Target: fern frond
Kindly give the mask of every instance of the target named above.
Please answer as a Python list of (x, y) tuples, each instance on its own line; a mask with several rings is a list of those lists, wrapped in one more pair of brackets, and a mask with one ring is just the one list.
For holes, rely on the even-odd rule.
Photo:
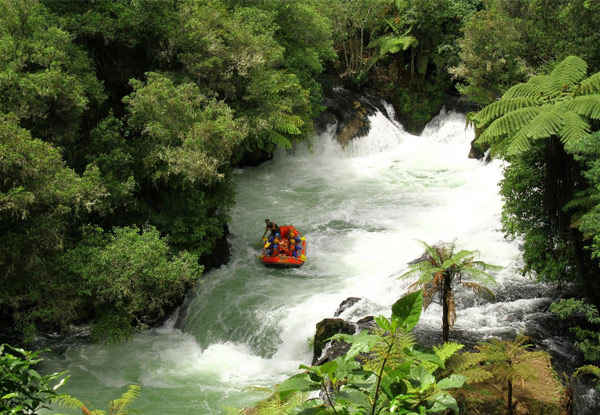
[(435, 261), (436, 265), (437, 264), (443, 263), (439, 256), (439, 254), (435, 246), (431, 246), (426, 243), (426, 242), (419, 240), (418, 242), (422, 244), (425, 249), (426, 255), (428, 256)]
[(273, 121), (273, 125), (274, 129), (280, 132), (292, 135), (296, 135), (301, 134), (300, 128), (304, 123), (303, 119), (296, 115), (292, 115), (283, 113), (278, 115)]
[(539, 114), (531, 120), (528, 134), (531, 139), (536, 140), (549, 137), (555, 134), (563, 127), (564, 123), (560, 109), (553, 105), (543, 105)]
[(512, 137), (507, 148), (507, 152), (510, 154), (517, 154), (517, 153), (529, 150), (531, 148), (530, 139), (528, 131), (528, 126), (525, 126)]
[(472, 282), (462, 282), (461, 285), (462, 285), (474, 292), (477, 296), (481, 296), (482, 297), (487, 295), (488, 297), (493, 298), (495, 297), (494, 293), (488, 288), (478, 283)]
[(416, 339), (410, 332), (406, 332), (399, 330), (393, 333), (384, 333), (379, 329), (374, 330), (380, 339), (372, 348), (368, 356), (363, 356), (363, 365), (366, 370), (375, 372), (379, 372), (382, 365), (386, 365), (391, 368), (395, 367), (405, 359), (406, 355), (405, 350), (410, 350), (416, 343)]
[[(490, 104), (471, 117), (471, 121), (474, 121), (478, 127), (483, 127), (495, 119), (507, 113), (517, 110), (517, 109), (535, 106), (539, 100), (529, 97), (516, 97), (496, 101)], [(522, 86), (527, 84), (518, 84)], [(539, 90), (537, 94), (539, 97)]]
[(460, 350), (465, 346), (459, 343), (453, 342), (446, 342), (441, 347), (433, 346), (433, 348), (438, 357), (444, 362), (445, 362), (452, 356), (456, 354)]
[(580, 115), (573, 111), (568, 111), (563, 113), (563, 119), (565, 123), (563, 127), (558, 134), (562, 143), (566, 144), (570, 142), (576, 141), (588, 135), (590, 131), (590, 126), (588, 122), (583, 119)]
[(598, 378), (600, 378), (600, 367), (593, 365), (585, 365), (581, 367), (580, 367), (574, 372), (572, 376), (576, 377), (583, 374), (588, 374), (596, 376)]
[(578, 114), (595, 120), (600, 119), (600, 94), (595, 94), (593, 95), (577, 96), (569, 103), (568, 108)]
[[(458, 265), (462, 262), (468, 263), (472, 262), (473, 258), (480, 253), (476, 250), (471, 251), (467, 250), (462, 250), (452, 256), (453, 261)], [(465, 260), (465, 258), (469, 258), (467, 257), (472, 257), (470, 258)]]
[(131, 404), (139, 395), (141, 391), (141, 387), (137, 385), (130, 385), (128, 389), (119, 399), (111, 401), (111, 415), (124, 415), (128, 413), (127, 409)]
[(462, 272), (470, 278), (475, 280), (481, 283), (491, 285), (497, 285), (497, 283), (492, 275), (478, 268), (472, 267), (473, 268), (466, 269)]
[(507, 90), (502, 97), (502, 100), (514, 98), (527, 98), (533, 100), (537, 103), (540, 98), (543, 84), (550, 78), (546, 75), (539, 75), (531, 78), (525, 83), (516, 84)]
[(51, 400), (52, 403), (55, 403), (62, 407), (73, 409), (80, 409), (85, 406), (83, 402), (76, 398), (66, 394), (60, 394)]
[(483, 361), (485, 360), (485, 356), (480, 353), (464, 353), (460, 354), (455, 354), (449, 357), (446, 362), (446, 370), (456, 373), (461, 374), (465, 373), (465, 371), (479, 365)]
[(379, 55), (383, 56), (389, 53), (393, 54), (398, 52), (401, 50), (406, 50), (411, 46), (417, 43), (417, 39), (412, 36), (397, 36), (390, 34), (379, 37), (368, 44), (367, 48), (379, 47)]
[(269, 135), (272, 143), (276, 145), (284, 148), (289, 149), (291, 148), (291, 143), (288, 138), (287, 138), (278, 132), (274, 130), (269, 130)]
[(463, 376), (465, 376), (469, 379), (465, 382), (468, 384), (473, 384), (482, 382), (489, 379), (494, 376), (488, 371), (481, 368), (471, 368), (459, 373)]
[(306, 399), (306, 395), (301, 393), (293, 393), (284, 400), (283, 401), (278, 393), (273, 393), (271, 396), (261, 401), (255, 405), (255, 415), (286, 415), (290, 413), (292, 409), (302, 404)]
[(550, 74), (550, 78), (558, 83), (561, 87), (565, 86), (570, 88), (580, 82), (587, 74), (587, 63), (582, 59), (576, 56), (568, 56), (557, 65)]
[(437, 286), (433, 285), (429, 285), (429, 286), (423, 288), (423, 309), (426, 310), (432, 302), (439, 290), (438, 290)]
[(525, 126), (541, 112), (541, 107), (528, 107), (526, 108), (521, 108), (506, 114), (492, 122), (478, 139), (478, 142), (485, 143), (490, 143), (499, 137), (506, 136), (510, 137)]
[(580, 88), (574, 93), (577, 95), (585, 95), (595, 93), (600, 93), (600, 72), (598, 72), (585, 79), (580, 83)]

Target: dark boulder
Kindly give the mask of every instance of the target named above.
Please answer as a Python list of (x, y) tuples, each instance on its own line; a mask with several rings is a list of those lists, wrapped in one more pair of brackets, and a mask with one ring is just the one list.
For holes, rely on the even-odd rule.
[[(351, 335), (356, 333), (357, 329), (355, 325), (342, 319), (336, 318), (328, 318), (317, 323), (313, 351), (313, 365), (319, 365), (334, 359), (339, 356), (343, 355), (349, 350), (350, 346), (348, 343), (339, 340), (327, 341), (328, 338), (338, 333)], [(328, 353), (323, 353), (326, 348)]]
[(356, 304), (360, 301), (361, 301), (361, 298), (357, 297), (350, 297), (348, 298), (342, 302), (334, 314), (334, 317), (338, 317), (340, 315), (345, 311)]
[(381, 98), (370, 95), (363, 90), (359, 93), (345, 87), (340, 79), (335, 77), (323, 77), (321, 80), (323, 91), (323, 104), (325, 108), (315, 123), (317, 131), (324, 131), (331, 125), (335, 125), (337, 139), (342, 146), (346, 146), (354, 138), (365, 136), (369, 133), (371, 127), (369, 117), (379, 111), (389, 117), (385, 104)]

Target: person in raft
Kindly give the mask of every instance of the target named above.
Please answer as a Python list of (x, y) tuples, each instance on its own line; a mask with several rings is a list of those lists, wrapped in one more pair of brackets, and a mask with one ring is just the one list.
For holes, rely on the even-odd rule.
[(263, 241), (266, 241), (265, 236), (268, 231), (271, 231), (271, 237), (275, 237), (275, 234), (279, 234), (280, 230), (279, 226), (275, 223), (270, 221), (269, 219), (265, 219), (266, 227), (262, 237)]
[(275, 254), (279, 251), (280, 235), (279, 233), (274, 234), (276, 235), (271, 235), (268, 239), (264, 246), (265, 248), (265, 253), (267, 256), (271, 256)]
[(289, 244), (289, 248), (288, 252), (289, 252), (288, 256), (292, 256), (296, 258), (298, 257), (296, 243), (292, 236), (293, 234), (290, 235)]

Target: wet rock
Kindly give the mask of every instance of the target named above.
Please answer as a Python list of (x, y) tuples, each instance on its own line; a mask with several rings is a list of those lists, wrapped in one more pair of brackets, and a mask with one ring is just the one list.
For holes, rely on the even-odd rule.
[(342, 302), (334, 314), (334, 317), (337, 317), (345, 311), (360, 301), (361, 301), (361, 298), (357, 297), (350, 297), (348, 298)]
[(323, 103), (326, 108), (316, 121), (315, 124), (317, 131), (324, 131), (329, 125), (336, 124), (336, 136), (341, 145), (345, 146), (354, 138), (365, 136), (369, 133), (371, 127), (369, 117), (378, 110), (389, 117), (382, 98), (368, 95), (363, 90), (360, 94), (345, 87), (339, 78), (331, 77), (324, 77), (321, 81), (323, 89)]
[(317, 365), (322, 364), (346, 353), (351, 346), (347, 343), (339, 340), (327, 341), (328, 338), (339, 333), (352, 335), (356, 333), (357, 327), (351, 323), (339, 318), (328, 318), (317, 323), (313, 349), (313, 359), (312, 364)]
[(571, 414), (574, 415), (596, 415), (600, 414), (600, 392), (595, 387), (595, 382), (594, 377), (587, 375), (583, 375), (574, 379), (571, 384), (572, 401)]
[(376, 324), (376, 323), (373, 316), (367, 316), (357, 321), (355, 324), (357, 327), (357, 332), (359, 333), (365, 330), (370, 331), (371, 331), (375, 328)]

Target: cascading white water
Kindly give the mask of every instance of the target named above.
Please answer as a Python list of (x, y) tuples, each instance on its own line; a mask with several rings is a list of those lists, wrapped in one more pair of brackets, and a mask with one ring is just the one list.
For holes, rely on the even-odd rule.
[[(65, 390), (100, 407), (123, 392), (128, 384), (141, 384), (143, 393), (134, 406), (145, 414), (222, 414), (225, 406), (246, 407), (261, 396), (243, 389), (249, 386), (270, 386), (295, 373), (299, 364), (311, 364), (309, 341), (319, 320), (332, 316), (343, 300), (353, 295), (364, 299), (341, 316), (352, 319), (374, 314), (390, 314), (389, 306), (406, 291), (410, 281), (400, 281), (395, 277), (407, 269), (407, 263), (423, 253), (419, 240), (431, 243), (455, 240), (459, 248), (480, 250), (482, 260), (505, 267), (497, 275), (499, 299), (494, 305), (459, 293), (456, 329), (482, 339), (491, 335), (516, 332), (525, 324), (528, 314), (540, 310), (548, 301), (549, 289), (518, 275), (519, 255), (517, 242), (505, 240), (500, 229), (501, 202), (497, 184), (501, 178), (501, 162), (485, 163), (467, 158), (473, 131), (465, 128), (465, 116), (457, 113), (440, 113), (419, 136), (410, 135), (379, 112), (371, 116), (370, 135), (353, 140), (344, 150), (333, 137), (333, 128), (313, 138), (311, 145), (277, 153), (272, 161), (236, 172), (237, 198), (230, 223), (232, 256), (228, 264), (207, 274), (190, 296), (176, 325), (173, 318), (165, 327), (135, 336), (130, 342), (114, 346), (77, 344), (58, 351), (47, 361), (46, 370), (70, 369), (72, 376)], [(308, 239), (308, 261), (303, 268), (286, 270), (264, 268), (257, 258), (265, 217), (281, 225), (294, 224)], [(432, 305), (423, 315), (419, 328), (436, 333), (441, 330), (440, 306)]]

